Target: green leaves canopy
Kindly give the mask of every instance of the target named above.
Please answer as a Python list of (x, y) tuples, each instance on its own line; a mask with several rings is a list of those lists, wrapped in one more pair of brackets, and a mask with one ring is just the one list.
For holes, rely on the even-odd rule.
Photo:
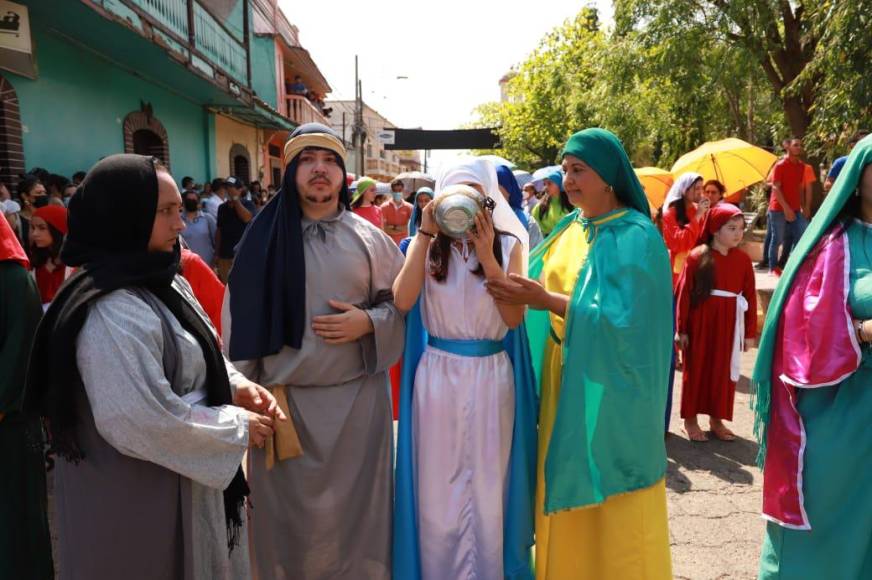
[(538, 48), (519, 66), (506, 85), (507, 101), (478, 106), (476, 126), (497, 126), (503, 142), (502, 154), (528, 170), (556, 162), (560, 147), (570, 134), (584, 127), (603, 126), (620, 136), (636, 164), (669, 167), (678, 156), (709, 140), (733, 136), (770, 148), (791, 134), (805, 136), (812, 153), (831, 157), (844, 151), (844, 141), (859, 128), (872, 126), (872, 0), (825, 0), (818, 2), (769, 0), (615, 0), (615, 25), (607, 32), (600, 24), (596, 10), (588, 7), (543, 38)]

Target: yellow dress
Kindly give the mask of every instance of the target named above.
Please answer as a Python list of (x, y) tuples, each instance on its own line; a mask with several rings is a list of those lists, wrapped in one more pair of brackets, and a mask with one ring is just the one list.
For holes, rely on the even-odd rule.
[[(558, 404), (562, 365), (562, 347), (554, 341), (554, 336), (562, 341), (565, 329), (564, 319), (550, 314), (552, 335), (547, 341), (542, 375), (538, 453), (536, 505), (536, 580), (658, 580), (671, 578), (671, 570), (664, 479), (649, 488), (608, 498), (601, 504), (546, 516), (543, 509), (545, 492), (544, 466)], [(549, 291), (570, 295), (590, 248), (580, 222), (573, 222), (554, 243), (546, 255), (541, 280)]]

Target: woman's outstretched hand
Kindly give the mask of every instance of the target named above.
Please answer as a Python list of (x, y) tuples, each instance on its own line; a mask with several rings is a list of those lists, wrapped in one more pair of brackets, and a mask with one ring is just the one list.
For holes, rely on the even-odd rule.
[(515, 274), (510, 274), (507, 279), (488, 281), (487, 286), (488, 291), (498, 303), (514, 305), (527, 305), (535, 309), (548, 309), (548, 302), (549, 294), (540, 282)]

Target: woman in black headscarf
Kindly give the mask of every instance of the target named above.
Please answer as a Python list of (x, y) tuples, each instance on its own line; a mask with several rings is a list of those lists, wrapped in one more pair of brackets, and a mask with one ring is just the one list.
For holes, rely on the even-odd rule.
[(243, 377), (221, 354), (216, 334), (185, 281), (178, 275), (181, 195), (168, 171), (154, 158), (136, 155), (113, 155), (93, 166), (69, 206), (69, 232), (61, 253), (64, 263), (80, 269), (60, 290), (37, 331), (28, 372), (25, 410), (45, 419), (51, 451), (57, 455), (55, 496), (62, 578), (121, 578), (130, 579), (246, 578), (250, 574), (243, 511), (248, 488), (239, 465), (246, 449), (272, 436), (273, 418), (283, 419), (271, 394)]

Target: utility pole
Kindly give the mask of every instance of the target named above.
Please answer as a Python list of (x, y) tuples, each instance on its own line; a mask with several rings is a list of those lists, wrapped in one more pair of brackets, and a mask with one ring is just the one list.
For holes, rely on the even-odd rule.
[(362, 84), (359, 78), (358, 61), (358, 56), (355, 54), (355, 107), (354, 120), (352, 128), (352, 145), (356, 152), (356, 166), (355, 171), (357, 175), (358, 179), (364, 175), (364, 166), (365, 144), (367, 136), (366, 129), (363, 120)]

